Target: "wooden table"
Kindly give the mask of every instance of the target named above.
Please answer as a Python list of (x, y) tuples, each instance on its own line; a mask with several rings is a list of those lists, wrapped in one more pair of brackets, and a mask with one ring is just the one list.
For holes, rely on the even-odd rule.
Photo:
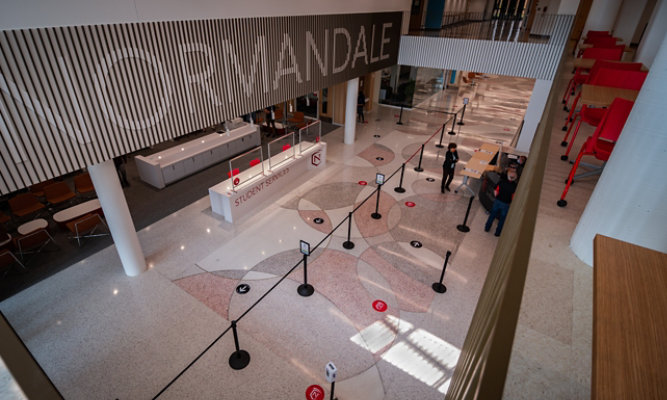
[(637, 90), (616, 88), (596, 85), (583, 84), (581, 92), (581, 103), (598, 107), (606, 107), (610, 105), (617, 96), (631, 101), (635, 101), (639, 91)]
[(597, 234), (594, 241), (593, 341), (592, 399), (655, 399), (664, 398), (667, 391), (667, 275), (667, 254), (658, 252)]
[(54, 221), (60, 224), (63, 224), (71, 220), (75, 219), (91, 212), (96, 211), (101, 209), (101, 205), (98, 198), (88, 201), (63, 210), (53, 215)]
[[(575, 68), (590, 69), (594, 66), (596, 59), (590, 58), (577, 58), (573, 60), (573, 65)], [(607, 60), (605, 61), (621, 64), (626, 64), (626, 63), (630, 64), (632, 62), (618, 61), (613, 61)], [(641, 70), (644, 71), (648, 71), (648, 68), (645, 66), (643, 64)]]

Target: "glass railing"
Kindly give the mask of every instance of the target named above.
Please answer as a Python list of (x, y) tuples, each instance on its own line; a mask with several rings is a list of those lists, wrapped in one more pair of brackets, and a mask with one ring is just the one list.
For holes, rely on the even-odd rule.
[(250, 182), (255, 181), (258, 177), (262, 177), (265, 173), (264, 168), (262, 147), (260, 146), (242, 154), (229, 160), (229, 169), (227, 173), (227, 179), (232, 178), (232, 189), (235, 191), (237, 187), (241, 186)]
[(321, 136), (321, 121), (315, 121), (302, 128), (298, 130), (299, 150), (299, 154), (303, 154), (307, 150), (315, 145), (320, 142)]
[(290, 159), (295, 158), (296, 155), (294, 137), (294, 132), (291, 132), (268, 143), (267, 147), (268, 149), (269, 170), (271, 170), (282, 163)]

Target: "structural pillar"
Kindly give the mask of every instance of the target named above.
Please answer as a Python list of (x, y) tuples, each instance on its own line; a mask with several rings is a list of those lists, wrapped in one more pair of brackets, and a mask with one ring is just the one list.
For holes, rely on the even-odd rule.
[(570, 242), (571, 248), (580, 259), (589, 265), (593, 263), (593, 239), (597, 233), (661, 252), (667, 252), (667, 208), (665, 178), (667, 167), (667, 135), (665, 131), (664, 115), (667, 108), (667, 99), (664, 94), (667, 90), (667, 37), (664, 37), (653, 64), (620, 136), (574, 232)]
[(520, 151), (525, 152), (529, 152), (535, 133), (541, 117), (543, 115), (545, 107), (553, 82), (554, 81), (536, 79), (535, 81), (533, 90), (524, 116), (524, 122), (515, 148)]
[(87, 167), (103, 210), (105, 218), (125, 272), (129, 276), (135, 276), (146, 270), (146, 265), (143, 253), (127, 204), (113, 160), (110, 160)]
[(353, 144), (355, 140), (356, 130), (356, 110), (359, 87), (359, 78), (355, 78), (347, 81), (346, 105), (345, 114), (344, 137), (344, 144)]
[(641, 62), (651, 69), (656, 55), (667, 34), (667, 24), (664, 23), (667, 21), (667, 1), (661, 1), (656, 4), (650, 19), (637, 50), (634, 61)]

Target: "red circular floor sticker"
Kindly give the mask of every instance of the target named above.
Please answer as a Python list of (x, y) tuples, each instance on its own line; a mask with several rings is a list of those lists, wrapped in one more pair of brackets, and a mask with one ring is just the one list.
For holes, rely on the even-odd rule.
[(309, 400), (323, 400), (324, 398), (324, 391), (322, 387), (318, 385), (312, 385), (307, 388), (306, 393), (306, 399)]
[(367, 182), (362, 180), (363, 181), (359, 181), (358, 184), (361, 185), (367, 185)]
[(406, 204), (405, 205), (408, 207), (414, 207), (416, 204), (414, 202), (408, 201), (404, 203)]
[(372, 304), (373, 309), (374, 309), (379, 312), (383, 312), (387, 310), (387, 305), (384, 301), (380, 300), (375, 300)]

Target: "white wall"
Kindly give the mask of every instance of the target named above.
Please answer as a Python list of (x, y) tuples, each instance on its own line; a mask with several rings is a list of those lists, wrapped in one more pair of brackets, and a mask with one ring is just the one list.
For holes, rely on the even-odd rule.
[(71, 0), (27, 0), (17, 1), (3, 0), (0, 4), (0, 30), (54, 26), (82, 25), (133, 22), (184, 20), (265, 16), (309, 15), (328, 14), (343, 14), (388, 11), (410, 11), (411, 0), (282, 0), (278, 1), (260, 0)]
[(578, 9), (579, 4), (581, 0), (561, 0), (559, 5), (558, 8), (557, 14), (568, 14), (575, 15)]
[(621, 5), (622, 0), (594, 0), (588, 15), (588, 17), (583, 31), (584, 35), (590, 30), (612, 31)]
[(529, 151), (539, 122), (544, 112), (547, 99), (553, 83), (553, 81), (547, 80), (538, 80), (535, 81), (534, 86), (529, 103), (524, 116), (524, 124), (519, 138), (515, 148), (520, 151), (527, 152)]
[(667, 10), (667, 0), (659, 0), (654, 9), (654, 11), (648, 26), (636, 53), (635, 60), (641, 62), (650, 67), (653, 63), (655, 57), (660, 47), (663, 43), (667, 34)]
[(634, 0), (632, 1), (624, 1), (618, 14), (617, 19), (614, 25), (614, 36), (621, 38), (624, 44), (629, 45), (632, 41), (633, 36), (647, 3), (647, 0)]

